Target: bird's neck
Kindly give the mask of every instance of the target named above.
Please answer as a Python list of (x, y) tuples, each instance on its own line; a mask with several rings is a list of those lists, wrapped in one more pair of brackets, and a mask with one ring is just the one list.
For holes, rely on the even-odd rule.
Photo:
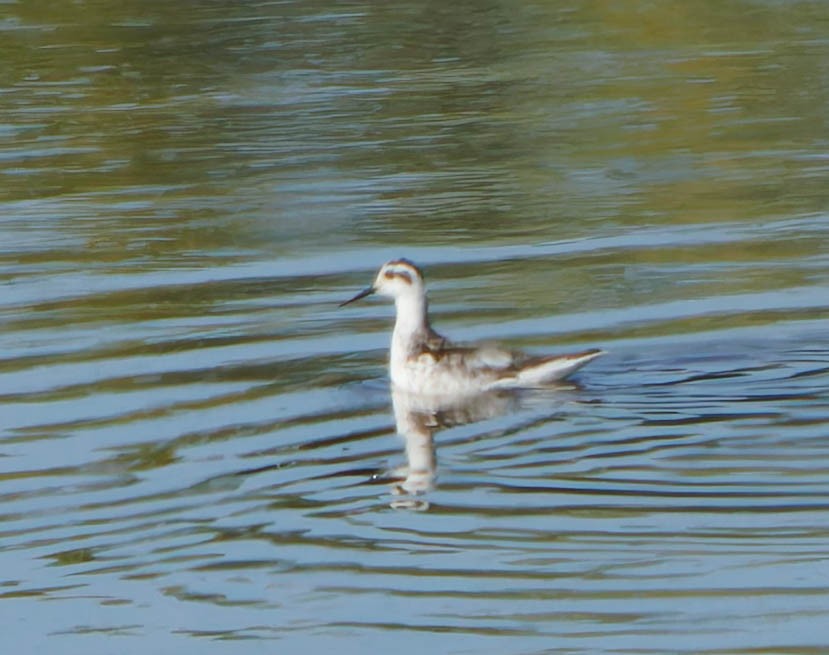
[(392, 341), (392, 349), (408, 350), (417, 341), (425, 338), (429, 332), (428, 308), (426, 297), (420, 294), (412, 294), (397, 297), (395, 301), (396, 309), (396, 319)]

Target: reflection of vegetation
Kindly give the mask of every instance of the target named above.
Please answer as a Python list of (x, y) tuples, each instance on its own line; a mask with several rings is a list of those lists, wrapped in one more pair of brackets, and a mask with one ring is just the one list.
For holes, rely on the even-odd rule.
[[(809, 3), (764, 5), (709, 0), (702, 3), (610, 3), (582, 2), (566, 12), (556, 4), (392, 3), (334, 12), (328, 3), (232, 5), (156, 3), (102, 3), (65, 6), (39, 2), (9, 5), (19, 28), (6, 31), (3, 108), (14, 137), (7, 151), (17, 171), (3, 186), (7, 200), (71, 193), (119, 194), (133, 188), (133, 201), (155, 204), (154, 211), (118, 210), (126, 224), (150, 228), (160, 251), (192, 252), (231, 243), (249, 249), (262, 234), (287, 234), (300, 222), (297, 239), (358, 229), (370, 242), (480, 240), (495, 236), (533, 242), (579, 235), (596, 219), (630, 224), (748, 218), (824, 207), (827, 193), (808, 155), (826, 119), (820, 54), (821, 28)], [(114, 220), (91, 243), (118, 244), (126, 233), (132, 246), (142, 238)], [(253, 221), (226, 220), (241, 208)], [(201, 215), (190, 216), (187, 205), (204, 206)], [(217, 213), (205, 206), (218, 198)], [(175, 188), (182, 202), (169, 202)]]
[(50, 556), (54, 561), (56, 565), (74, 565), (95, 561), (94, 550), (90, 548), (79, 548), (55, 553)]
[(122, 453), (106, 463), (115, 470), (134, 471), (140, 471), (161, 468), (172, 464), (179, 458), (176, 454), (177, 446), (170, 442), (166, 442), (162, 445), (149, 443), (139, 444), (127, 452)]
[[(264, 252), (296, 257), (310, 250), (465, 243), (542, 243), (684, 224), (750, 223), (825, 207), (828, 193), (819, 163), (825, 148), (818, 140), (826, 119), (821, 50), (826, 23), (814, 20), (814, 5), (726, 2), (600, 3), (585, 0), (565, 10), (555, 3), (380, 3), (347, 10), (324, 2), (245, 4), (135, 2), (60, 4), (33, 1), (8, 6), (0, 103), (9, 136), (0, 147), (9, 168), (0, 192), (12, 228), (2, 241), (16, 244), (42, 226), (42, 245), (0, 256), (28, 270), (137, 270), (204, 267)], [(820, 256), (826, 239), (799, 237), (796, 228), (717, 244), (676, 242), (656, 247), (609, 247), (585, 256), (481, 256), (482, 262), (434, 269), (436, 276), (469, 287), (466, 297), (496, 316), (504, 307), (539, 314), (575, 311), (581, 306), (664, 300), (679, 293), (719, 293), (802, 284), (807, 272), (770, 266), (781, 259)], [(72, 296), (84, 279), (65, 281), (70, 297), (23, 320), (27, 328), (46, 326), (57, 315), (78, 322), (169, 318), (209, 314), (232, 299), (261, 296), (269, 281), (168, 287), (154, 282), (142, 290)], [(501, 288), (474, 289), (475, 277), (503, 278)], [(677, 292), (676, 262), (694, 290)], [(286, 280), (300, 291), (315, 288), (314, 281)], [(739, 275), (722, 275), (721, 267), (740, 263)]]

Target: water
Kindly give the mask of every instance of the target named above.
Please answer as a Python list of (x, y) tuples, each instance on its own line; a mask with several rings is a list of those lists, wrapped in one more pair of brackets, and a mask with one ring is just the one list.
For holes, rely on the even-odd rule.
[[(394, 650), (400, 653), (823, 653), (829, 643), (829, 441), (829, 234), (825, 81), (829, 22), (819, 2), (724, 2), (683, 3), (290, 3), (23, 3), (3, 5), (0, 134), (0, 614), (6, 648), (19, 652), (164, 653)], [(392, 308), (380, 303), (335, 307), (369, 282), (380, 262), (404, 254), (426, 269), (436, 327), (453, 337), (497, 339), (537, 353), (600, 346), (610, 351), (561, 388), (438, 408), (390, 395), (384, 365)]]

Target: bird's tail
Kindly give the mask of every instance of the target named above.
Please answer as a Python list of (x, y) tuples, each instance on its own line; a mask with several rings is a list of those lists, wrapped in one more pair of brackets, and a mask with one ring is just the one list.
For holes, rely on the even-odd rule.
[(579, 353), (541, 357), (530, 359), (514, 378), (514, 386), (525, 387), (536, 387), (545, 385), (565, 378), (605, 352), (600, 349), (590, 349)]

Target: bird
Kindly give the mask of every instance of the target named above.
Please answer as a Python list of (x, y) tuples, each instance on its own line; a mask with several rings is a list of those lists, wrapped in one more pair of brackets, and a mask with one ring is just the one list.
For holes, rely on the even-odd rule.
[(433, 329), (429, 317), (426, 287), (421, 269), (407, 258), (392, 259), (382, 265), (371, 286), (338, 305), (342, 307), (374, 294), (395, 299), (396, 315), (389, 355), (389, 371), (392, 384), (398, 389), (417, 394), (462, 396), (501, 389), (539, 388), (565, 378), (606, 352), (596, 348), (560, 355), (535, 356), (489, 344), (461, 344), (452, 342)]

